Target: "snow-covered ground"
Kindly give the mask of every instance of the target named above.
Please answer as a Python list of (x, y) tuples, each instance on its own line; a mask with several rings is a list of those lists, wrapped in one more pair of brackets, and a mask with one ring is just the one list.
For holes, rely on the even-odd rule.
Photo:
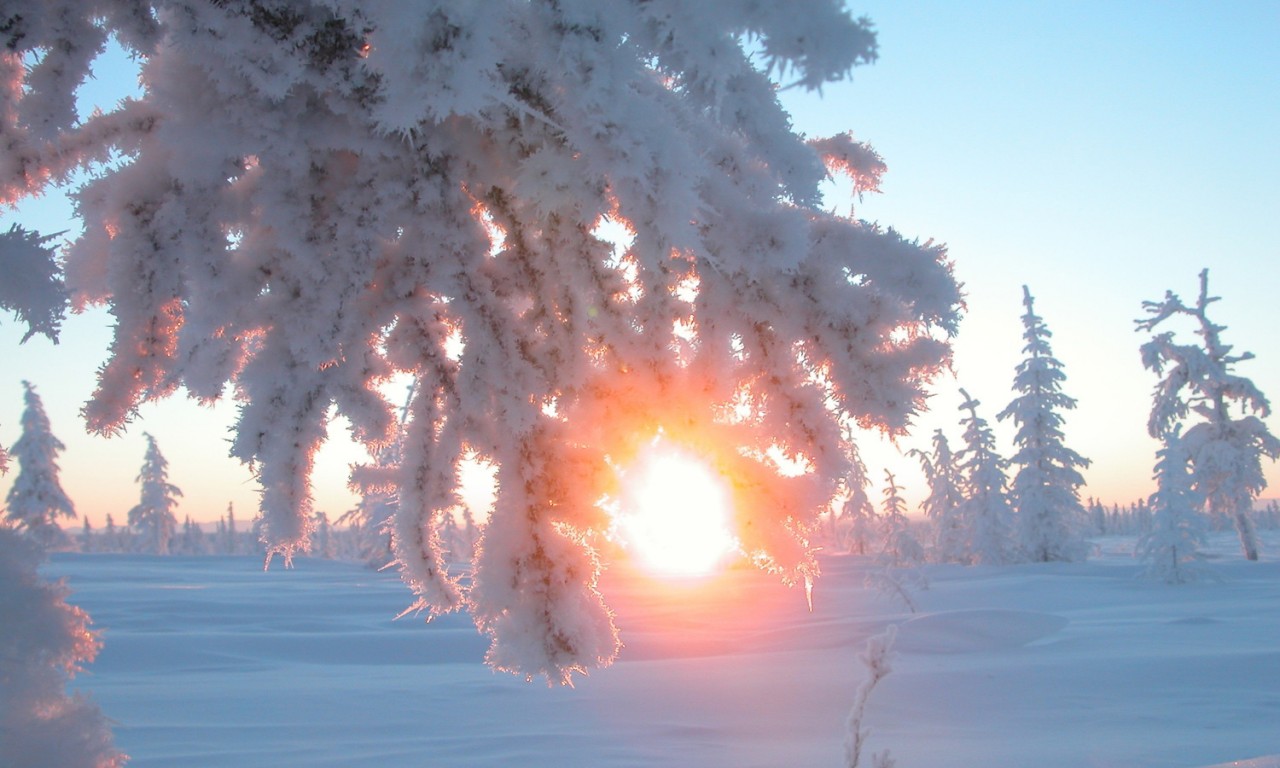
[(703, 584), (666, 584), (615, 565), (602, 580), (626, 644), (619, 661), (564, 690), (490, 671), (481, 664), (486, 645), (465, 616), (391, 620), (410, 600), (396, 576), (345, 563), (300, 559), (293, 570), (263, 570), (250, 558), (56, 555), (44, 572), (69, 579), (73, 601), (90, 612), (106, 643), (97, 661), (77, 681), (115, 722), (116, 742), (136, 766), (271, 766), (489, 766), (617, 768), (623, 766), (841, 766), (846, 714), (864, 670), (858, 659), (867, 638), (890, 624), (899, 625), (892, 673), (873, 691), (868, 709), (869, 751), (889, 750), (900, 768), (990, 767), (1201, 766), (1229, 763), (1254, 768), (1280, 767), (1280, 534), (1265, 531), (1263, 562), (1244, 563), (1229, 533), (1213, 537), (1215, 581), (1175, 587), (1136, 580), (1131, 539), (1102, 538), (1098, 555), (1085, 564), (925, 568), (929, 588), (912, 593), (918, 612), (866, 582), (868, 562), (848, 557), (825, 558), (810, 613), (801, 590), (790, 590), (754, 570), (736, 569)]

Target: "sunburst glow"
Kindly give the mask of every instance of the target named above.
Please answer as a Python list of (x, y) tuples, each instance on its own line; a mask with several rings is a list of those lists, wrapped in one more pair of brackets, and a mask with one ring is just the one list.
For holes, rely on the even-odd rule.
[(725, 563), (737, 546), (730, 529), (729, 495), (723, 480), (702, 461), (681, 451), (665, 448), (659, 444), (641, 457), (628, 473), (623, 502), (617, 516), (617, 527), (626, 546), (644, 567), (657, 574), (667, 576), (699, 576), (709, 574)]

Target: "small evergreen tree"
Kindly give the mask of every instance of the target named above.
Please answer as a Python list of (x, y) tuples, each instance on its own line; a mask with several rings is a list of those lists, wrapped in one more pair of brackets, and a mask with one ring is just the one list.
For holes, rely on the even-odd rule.
[(843, 491), (839, 514), (833, 517), (833, 531), (842, 550), (853, 554), (867, 554), (873, 540), (877, 515), (867, 491), (869, 480), (866, 467), (855, 445), (849, 452), (849, 473), (842, 481)]
[(1053, 355), (1049, 341), (1051, 334), (1043, 320), (1034, 311), (1034, 299), (1027, 287), (1023, 285), (1025, 313), (1023, 317), (1026, 358), (1016, 367), (1014, 388), (1019, 394), (997, 417), (1000, 421), (1010, 417), (1018, 428), (1014, 440), (1018, 449), (1011, 460), (1018, 468), (1012, 483), (1010, 498), (1016, 513), (1020, 546), (1027, 557), (1035, 562), (1072, 561), (1084, 558), (1087, 549), (1083, 539), (1084, 511), (1079, 499), (1079, 489), (1085, 482), (1079, 471), (1091, 462), (1064, 445), (1062, 410), (1075, 409), (1076, 401), (1060, 391), (1065, 377), (1062, 364)]
[(1204, 521), (1198, 511), (1202, 503), (1195, 490), (1187, 449), (1176, 427), (1164, 439), (1164, 446), (1158, 451), (1155, 469), (1156, 491), (1150, 496), (1149, 505), (1152, 512), (1150, 530), (1139, 539), (1137, 554), (1146, 565), (1148, 575), (1170, 583), (1182, 583), (1192, 580), (1198, 575), (1203, 557), (1201, 550), (1205, 543)]
[(228, 502), (227, 513), (222, 530), (223, 537), (222, 542), (223, 552), (227, 554), (238, 554), (239, 550), (238, 536), (236, 525), (233, 502)]
[(144, 547), (154, 554), (167, 555), (177, 527), (177, 519), (173, 510), (177, 505), (177, 498), (182, 496), (181, 490), (167, 481), (167, 461), (161, 453), (153, 436), (143, 433), (148, 445), (142, 469), (136, 479), (141, 485), (141, 495), (139, 503), (128, 512), (129, 526), (141, 535)]
[(108, 513), (105, 520), (100, 550), (106, 552), (122, 552), (125, 548), (120, 532), (114, 522), (112, 515)]
[(955, 456), (943, 431), (939, 428), (933, 435), (933, 449), (931, 453), (915, 449), (908, 453), (919, 460), (930, 491), (920, 506), (933, 527), (933, 557), (940, 562), (964, 562), (967, 556), (965, 525), (960, 513), (964, 499), (961, 486), (962, 478)]
[[(385, 446), (373, 452), (373, 462), (356, 468), (352, 475), (352, 485), (360, 492), (360, 499), (356, 506), (339, 518), (338, 523), (347, 526), (354, 531), (359, 542), (360, 556), (370, 567), (381, 568), (396, 560), (394, 526), (400, 503), (394, 480), (395, 471), (402, 460), (402, 453), (410, 412), (410, 407), (416, 392), (416, 384), (411, 384), (408, 388), (406, 400), (399, 412), (394, 438)], [(402, 544), (415, 537), (412, 530), (399, 531)], [(445, 513), (440, 519), (447, 520), (452, 513)]]
[(1107, 513), (1105, 508), (1100, 501), (1091, 497), (1086, 506), (1088, 515), (1093, 527), (1093, 531), (1098, 535), (1104, 535), (1108, 533)]
[(987, 421), (978, 416), (976, 408), (981, 404), (961, 388), (964, 401), (959, 407), (968, 414), (961, 421), (965, 446), (958, 456), (959, 468), (963, 476), (964, 501), (958, 512), (966, 530), (965, 561), (969, 563), (1002, 564), (1016, 560), (1011, 531), (1011, 508), (1005, 474), (1008, 461), (998, 453), (992, 431)]
[(314, 555), (326, 559), (334, 559), (336, 550), (335, 543), (333, 539), (333, 531), (327, 513), (317, 510), (314, 514), (314, 529), (312, 550)]
[(96, 546), (95, 537), (91, 524), (87, 515), (82, 515), (82, 530), (80, 540), (81, 551), (87, 553), (95, 551)]
[(194, 522), (188, 514), (184, 519), (182, 534), (179, 541), (179, 550), (181, 554), (190, 555), (209, 555), (209, 545), (204, 533), (199, 524)]
[(73, 504), (61, 487), (58, 479), (59, 471), (57, 456), (66, 446), (52, 434), (49, 421), (40, 398), (31, 384), (25, 381), (25, 407), (21, 418), (22, 434), (10, 450), (19, 467), (18, 474), (6, 497), (8, 508), (5, 518), (46, 549), (55, 549), (69, 546), (70, 540), (58, 523), (58, 517), (75, 518), (76, 514)]
[(896, 484), (896, 478), (891, 471), (885, 470), (886, 485), (883, 492), (882, 519), (884, 534), (884, 544), (883, 553), (889, 565), (917, 565), (924, 561), (924, 551), (912, 532), (906, 513), (906, 501), (901, 497), (902, 487)]
[(1199, 295), (1194, 305), (1188, 305), (1170, 290), (1163, 300), (1142, 302), (1148, 317), (1136, 321), (1138, 330), (1153, 331), (1168, 319), (1179, 316), (1191, 318), (1198, 326), (1201, 344), (1176, 344), (1172, 330), (1157, 334), (1141, 347), (1143, 365), (1162, 377), (1155, 389), (1147, 431), (1154, 437), (1164, 440), (1193, 413), (1200, 420), (1180, 433), (1190, 459), (1196, 491), (1204, 499), (1210, 515), (1233, 520), (1246, 559), (1258, 560), (1258, 543), (1251, 517), (1253, 501), (1266, 486), (1260, 459), (1280, 457), (1280, 440), (1271, 434), (1262, 419), (1271, 414), (1268, 400), (1251, 380), (1234, 374), (1235, 364), (1254, 358), (1252, 353), (1231, 354), (1233, 347), (1220, 339), (1225, 327), (1208, 319), (1207, 307), (1220, 298), (1207, 295), (1208, 269), (1201, 270)]

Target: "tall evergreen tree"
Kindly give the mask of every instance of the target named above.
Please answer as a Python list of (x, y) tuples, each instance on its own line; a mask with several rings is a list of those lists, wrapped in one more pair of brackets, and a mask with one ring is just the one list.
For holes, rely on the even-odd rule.
[(167, 555), (177, 527), (176, 513), (177, 498), (182, 496), (182, 490), (168, 482), (167, 475), (168, 463), (160, 451), (153, 435), (143, 433), (148, 443), (143, 465), (136, 479), (141, 485), (140, 501), (128, 513), (128, 525), (139, 534), (144, 547), (153, 554)]
[(968, 556), (967, 534), (962, 516), (964, 498), (962, 486), (963, 478), (955, 456), (943, 431), (938, 428), (932, 438), (933, 448), (931, 452), (914, 449), (908, 453), (919, 460), (929, 488), (929, 494), (920, 505), (930, 523), (933, 534), (933, 558), (941, 562), (965, 562)]
[(1025, 313), (1023, 317), (1024, 359), (1017, 365), (1013, 389), (1019, 393), (997, 417), (999, 421), (1011, 417), (1017, 428), (1014, 439), (1017, 450), (1010, 462), (1018, 467), (1012, 482), (1010, 496), (1014, 510), (1020, 548), (1027, 558), (1035, 562), (1072, 561), (1083, 558), (1087, 550), (1084, 540), (1085, 514), (1079, 498), (1079, 489), (1085, 482), (1079, 471), (1091, 463), (1064, 444), (1062, 411), (1076, 408), (1076, 401), (1062, 392), (1061, 385), (1066, 378), (1062, 364), (1054, 357), (1050, 344), (1051, 333), (1041, 317), (1035, 314), (1033, 297), (1027, 287), (1023, 285)]
[(963, 477), (964, 500), (957, 514), (963, 522), (965, 533), (965, 562), (977, 564), (1003, 564), (1016, 560), (1018, 555), (1011, 528), (1012, 507), (1010, 503), (1005, 472), (1009, 462), (997, 451), (994, 435), (987, 421), (977, 415), (978, 401), (961, 388), (964, 401), (959, 407), (968, 414), (962, 418), (964, 447), (957, 456), (958, 466)]
[(1158, 451), (1154, 476), (1157, 488), (1149, 499), (1151, 518), (1149, 530), (1140, 537), (1136, 553), (1145, 564), (1148, 575), (1170, 583), (1182, 583), (1194, 579), (1200, 572), (1204, 557), (1202, 550), (1205, 543), (1205, 529), (1203, 517), (1199, 510), (1203, 503), (1194, 486), (1189, 453), (1178, 428), (1174, 427), (1164, 438), (1164, 446)]
[(1138, 330), (1152, 331), (1172, 317), (1189, 317), (1195, 322), (1201, 344), (1178, 344), (1172, 331), (1158, 333), (1141, 347), (1143, 364), (1162, 378), (1155, 388), (1148, 428), (1150, 435), (1163, 440), (1187, 420), (1197, 416), (1195, 423), (1181, 431), (1181, 440), (1191, 461), (1196, 492), (1204, 499), (1210, 515), (1233, 521), (1246, 559), (1258, 560), (1258, 542), (1251, 516), (1253, 501), (1267, 485), (1260, 460), (1280, 458), (1280, 442), (1261, 420), (1271, 414), (1268, 400), (1250, 379), (1235, 374), (1235, 365), (1254, 358), (1253, 353), (1232, 354), (1233, 347), (1220, 339), (1226, 327), (1209, 320), (1207, 309), (1220, 298), (1208, 296), (1208, 269), (1201, 270), (1199, 294), (1192, 306), (1168, 290), (1163, 300), (1142, 302), (1147, 316), (1136, 321)]
[(18, 464), (18, 473), (6, 497), (7, 506), (6, 519), (48, 550), (70, 545), (70, 539), (58, 523), (58, 518), (76, 518), (73, 504), (60, 485), (57, 457), (66, 446), (52, 434), (50, 423), (40, 398), (31, 384), (25, 381), (25, 407), (21, 418), (22, 434), (9, 451)]

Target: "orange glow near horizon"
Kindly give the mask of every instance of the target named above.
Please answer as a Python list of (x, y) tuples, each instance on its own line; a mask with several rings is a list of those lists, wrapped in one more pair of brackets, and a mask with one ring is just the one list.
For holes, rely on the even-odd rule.
[(725, 564), (738, 546), (731, 531), (729, 493), (724, 481), (704, 462), (686, 452), (666, 446), (659, 442), (639, 456), (625, 479), (622, 503), (615, 514), (616, 528), (624, 545), (634, 556), (640, 566), (656, 575), (666, 577), (697, 577), (710, 575)]

